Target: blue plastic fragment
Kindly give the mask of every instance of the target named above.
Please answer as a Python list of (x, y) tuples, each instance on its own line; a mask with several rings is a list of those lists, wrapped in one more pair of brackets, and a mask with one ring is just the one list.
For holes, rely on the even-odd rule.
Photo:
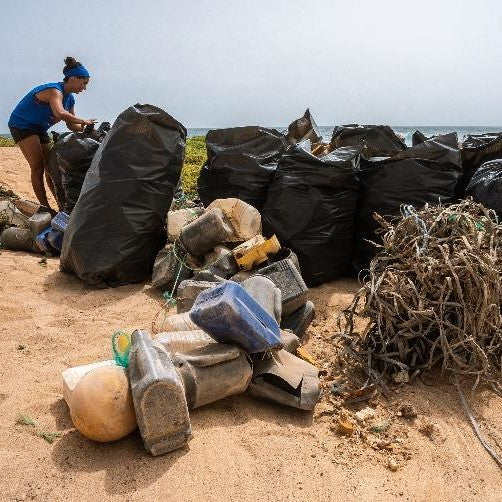
[(241, 285), (231, 282), (226, 282), (200, 293), (197, 298), (189, 314), (192, 321), (216, 340), (222, 343), (231, 343), (241, 346), (247, 353), (259, 353), (280, 346), (281, 342), (280, 329), (276, 319), (269, 314)]

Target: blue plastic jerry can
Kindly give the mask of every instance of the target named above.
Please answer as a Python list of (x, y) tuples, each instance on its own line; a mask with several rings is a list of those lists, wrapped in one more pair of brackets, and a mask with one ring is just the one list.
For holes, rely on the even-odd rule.
[(59, 251), (61, 251), (63, 242), (64, 233), (60, 231), (56, 230), (51, 230), (47, 235), (47, 239), (51, 246), (55, 249)]
[(69, 220), (69, 216), (70, 215), (65, 212), (58, 212), (54, 217), (51, 222), (52, 229), (56, 230), (60, 232), (64, 233), (67, 227)]
[(191, 309), (189, 314), (192, 321), (216, 340), (221, 343), (232, 343), (241, 346), (247, 353), (259, 353), (280, 346), (281, 342), (280, 328), (275, 318), (268, 313), (241, 285), (231, 282), (226, 282), (200, 293)]
[(52, 230), (53, 229), (49, 226), (37, 235), (35, 239), (35, 243), (39, 250), (44, 253), (49, 252), (53, 251), (52, 250), (51, 246), (47, 238), (47, 236)]

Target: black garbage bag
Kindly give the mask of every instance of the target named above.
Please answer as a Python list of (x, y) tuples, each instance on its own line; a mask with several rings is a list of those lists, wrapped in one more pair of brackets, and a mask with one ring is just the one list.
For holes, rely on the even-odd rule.
[(377, 157), (390, 156), (405, 149), (406, 145), (402, 139), (397, 136), (389, 126), (377, 125), (361, 125), (354, 124), (348, 125), (338, 126), (334, 128), (330, 145), (334, 149), (344, 146), (349, 146), (361, 148), (361, 154), (367, 157)]
[(266, 192), (274, 173), (279, 159), (286, 148), (287, 142), (284, 136), (275, 129), (269, 129), (257, 126), (248, 126), (226, 129), (211, 130), (206, 134), (207, 161), (200, 172), (197, 184), (199, 197), (207, 207), (214, 199), (237, 197), (260, 210), (266, 197)]
[(500, 158), (502, 158), (502, 132), (496, 132), (477, 135), (469, 135), (463, 140), (461, 149), (462, 161), (462, 167), (463, 173), (457, 185), (456, 194), (457, 198), (462, 198), (466, 195), (465, 191), (470, 180), (476, 171), (483, 163)]
[(287, 140), (292, 144), (297, 144), (310, 139), (311, 143), (316, 143), (322, 140), (322, 137), (320, 131), (311, 114), (309, 109), (307, 109), (302, 117), (293, 121), (288, 127), (288, 131), (286, 135)]
[(373, 217), (375, 212), (384, 217), (399, 216), (402, 205), (412, 205), (417, 209), (422, 208), (426, 203), (433, 204), (453, 202), (456, 183), (461, 173), (461, 163), (456, 132), (430, 139), (386, 159), (361, 159), (361, 180), (362, 190), (357, 213), (354, 256), (354, 266), (356, 271), (365, 270), (379, 249), (366, 240), (381, 243), (381, 236), (374, 232), (379, 227)]
[(121, 113), (95, 154), (84, 182), (80, 196), (72, 213), (65, 235), (61, 257), (61, 269), (75, 274), (87, 283), (99, 287), (114, 286), (141, 281), (151, 277), (155, 257), (166, 241), (165, 221), (181, 171), (184, 156), (186, 129), (165, 111), (154, 106), (136, 104)]
[(359, 168), (359, 154), (356, 148), (341, 148), (319, 158), (311, 154), (309, 146), (305, 150), (299, 145), (290, 147), (282, 157), (269, 190), (262, 212), (263, 233), (268, 236), (276, 234), (282, 246), (291, 248), (298, 256), (302, 276), (308, 286), (315, 286), (349, 272), (351, 267), (355, 214), (359, 191), (357, 172)]
[(478, 202), (482, 204), (486, 207), (495, 210), (499, 218), (502, 218), (502, 158), (494, 160), (484, 163), (476, 170), (467, 187), (466, 191), (467, 195), (471, 195)]
[(92, 126), (87, 126), (83, 132), (64, 133), (59, 135), (54, 135), (54, 143), (49, 156), (49, 172), (54, 184), (59, 209), (70, 214), (78, 199), (87, 172), (91, 164), (94, 155), (111, 126), (109, 122), (104, 122), (96, 129)]

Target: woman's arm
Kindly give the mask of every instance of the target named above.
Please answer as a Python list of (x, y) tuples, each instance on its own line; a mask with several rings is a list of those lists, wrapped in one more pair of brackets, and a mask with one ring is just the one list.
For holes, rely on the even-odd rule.
[[(71, 122), (67, 121), (65, 121), (67, 127), (72, 131), (77, 132), (82, 132), (85, 127), (85, 125), (81, 124), (72, 124)], [(73, 107), (68, 111), (74, 116), (75, 116), (74, 107)]]
[(80, 126), (79, 131), (84, 126), (92, 124), (97, 121), (94, 119), (83, 119), (75, 116), (74, 113), (65, 110), (63, 106), (62, 99), (63, 95), (59, 90), (55, 89), (49, 89), (49, 103), (55, 117), (57, 121), (64, 120), (70, 129), (72, 125)]

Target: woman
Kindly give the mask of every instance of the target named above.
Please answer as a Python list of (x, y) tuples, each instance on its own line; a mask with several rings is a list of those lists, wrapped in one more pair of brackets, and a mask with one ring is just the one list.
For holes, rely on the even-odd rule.
[(62, 120), (66, 123), (67, 127), (73, 131), (81, 131), (84, 127), (95, 123), (95, 119), (84, 119), (76, 117), (74, 111), (74, 105), (75, 101), (73, 93), (77, 94), (85, 90), (90, 78), (89, 72), (82, 64), (71, 57), (66, 57), (63, 71), (64, 77), (63, 82), (47, 83), (34, 88), (25, 95), (17, 105), (13, 111), (8, 122), (9, 129), (14, 140), (19, 146), (31, 169), (31, 182), (38, 201), (49, 209), (51, 213), (55, 214), (48, 201), (44, 184), (44, 171), (47, 185), (54, 196), (54, 188), (46, 167), (49, 151), (49, 137), (46, 131), (54, 124)]

